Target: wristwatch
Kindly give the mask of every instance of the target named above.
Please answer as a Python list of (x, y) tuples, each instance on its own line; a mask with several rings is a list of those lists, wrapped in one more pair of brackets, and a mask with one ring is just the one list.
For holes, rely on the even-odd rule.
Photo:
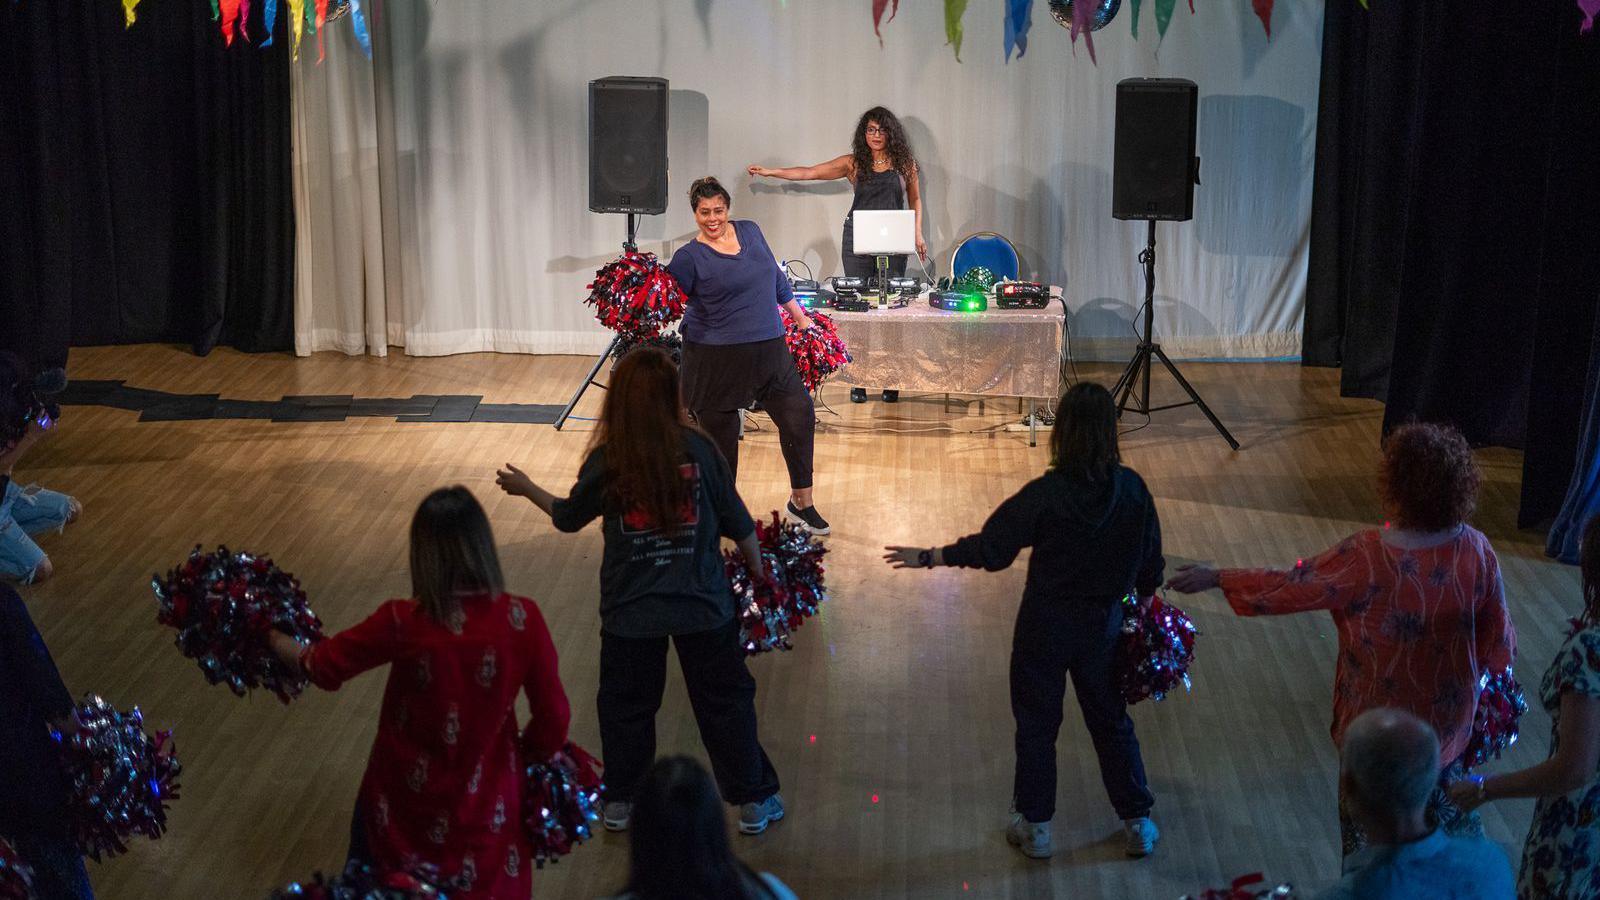
[(918, 561), (919, 567), (930, 568), (933, 566), (933, 549), (924, 549), (918, 552)]

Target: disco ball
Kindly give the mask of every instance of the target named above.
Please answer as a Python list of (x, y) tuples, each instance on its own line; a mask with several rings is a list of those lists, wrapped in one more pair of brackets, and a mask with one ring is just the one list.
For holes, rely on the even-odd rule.
[(982, 266), (974, 266), (963, 273), (960, 279), (961, 283), (970, 288), (983, 291), (991, 291), (997, 280), (996, 276), (989, 268)]
[[(1088, 20), (1087, 31), (1098, 31), (1110, 22), (1115, 16), (1120, 6), (1120, 0), (1098, 0)], [(1049, 8), (1052, 16), (1058, 24), (1070, 30), (1073, 23), (1075, 0), (1049, 0)]]

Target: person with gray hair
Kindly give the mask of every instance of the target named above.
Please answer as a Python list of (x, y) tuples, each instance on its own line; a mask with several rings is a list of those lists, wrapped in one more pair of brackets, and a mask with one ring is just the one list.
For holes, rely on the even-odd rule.
[(1504, 853), (1483, 838), (1452, 837), (1429, 824), (1426, 811), (1438, 783), (1440, 745), (1431, 725), (1401, 709), (1382, 707), (1362, 712), (1347, 727), (1341, 753), (1341, 791), (1349, 814), (1363, 827), (1370, 843), (1345, 859), (1345, 875), (1337, 885), (1322, 894), (1319, 900), (1380, 900), (1423, 897), (1459, 900), (1499, 900), (1514, 897), (1511, 871)]

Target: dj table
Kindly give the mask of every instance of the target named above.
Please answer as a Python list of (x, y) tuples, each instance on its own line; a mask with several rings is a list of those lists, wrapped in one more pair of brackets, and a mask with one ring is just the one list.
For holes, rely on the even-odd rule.
[(829, 380), (872, 390), (887, 389), (922, 392), (1027, 398), (1031, 403), (1039, 398), (1054, 400), (1058, 394), (1064, 332), (1064, 312), (1057, 287), (1051, 287), (1051, 304), (1042, 310), (1003, 310), (992, 307), (983, 312), (951, 312), (929, 307), (926, 292), (899, 310), (879, 308), (864, 312), (820, 310), (833, 319), (853, 359)]

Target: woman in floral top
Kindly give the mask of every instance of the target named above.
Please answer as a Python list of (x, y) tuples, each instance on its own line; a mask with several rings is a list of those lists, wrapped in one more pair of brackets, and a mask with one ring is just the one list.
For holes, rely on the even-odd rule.
[(1600, 744), (1600, 518), (1590, 519), (1582, 535), (1580, 557), (1585, 605), (1582, 618), (1574, 622), (1574, 630), (1557, 653), (1541, 683), (1540, 700), (1552, 718), (1551, 754), (1545, 762), (1519, 771), (1489, 776), (1476, 776), (1451, 788), (1454, 801), (1468, 810), (1486, 801), (1508, 797), (1539, 797), (1524, 849), (1518, 884), (1519, 898), (1590, 898), (1600, 896)]
[[(1440, 740), (1441, 783), (1428, 804), (1429, 819), (1453, 836), (1482, 836), (1481, 822), (1450, 803), (1444, 788), (1466, 774), (1461, 760), (1470, 736), (1482, 675), (1505, 670), (1514, 658), (1515, 634), (1505, 603), (1497, 558), (1485, 535), (1464, 523), (1474, 509), (1480, 477), (1469, 447), (1457, 430), (1423, 424), (1398, 427), (1385, 442), (1379, 488), (1390, 525), (1358, 532), (1314, 558), (1300, 560), (1289, 571), (1181, 567), (1168, 586), (1186, 594), (1220, 586), (1235, 614), (1247, 616), (1329, 610), (1339, 641), (1331, 735), (1336, 746), (1341, 746), (1345, 728), (1359, 714), (1374, 707), (1395, 707), (1412, 713), (1432, 725)], [(1366, 845), (1365, 837), (1341, 804), (1341, 828), (1346, 858)]]
[[(350, 855), (386, 873), (429, 863), (462, 888), (448, 891), (451, 900), (525, 899), (530, 896), (533, 864), (522, 824), (522, 760), (547, 758), (564, 746), (570, 709), (558, 672), (556, 652), (539, 608), (531, 600), (505, 593), (496, 547), (484, 510), (464, 486), (438, 489), (423, 500), (412, 522), (410, 561), (413, 598), (388, 600), (361, 623), (304, 649), (281, 632), (273, 635), (274, 651), (288, 664), (301, 667), (316, 686), (331, 691), (364, 671), (387, 664), (389, 669), (376, 738), (358, 796)], [(519, 736), (514, 701), (525, 691), (532, 716)]]

